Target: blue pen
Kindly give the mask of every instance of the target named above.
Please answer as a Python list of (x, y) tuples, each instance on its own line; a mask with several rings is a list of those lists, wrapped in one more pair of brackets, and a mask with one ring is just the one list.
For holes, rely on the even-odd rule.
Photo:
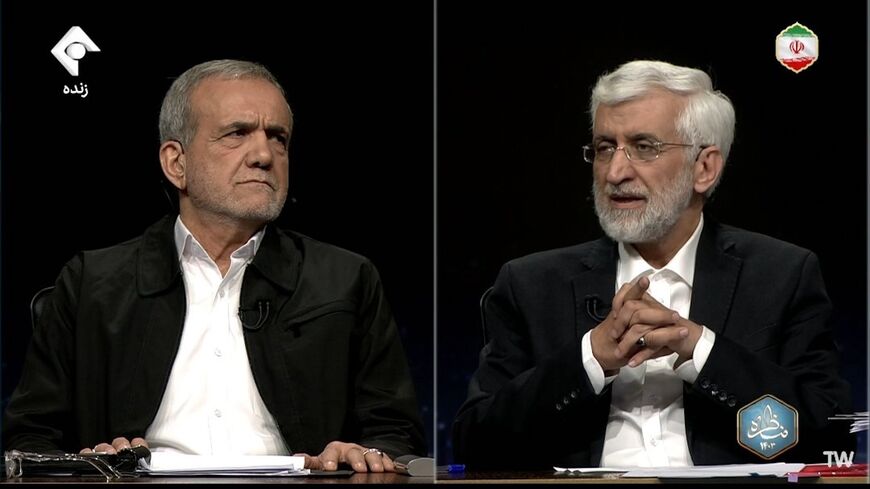
[(465, 470), (465, 465), (463, 464), (449, 464), (447, 467), (447, 472), (449, 473), (464, 472)]

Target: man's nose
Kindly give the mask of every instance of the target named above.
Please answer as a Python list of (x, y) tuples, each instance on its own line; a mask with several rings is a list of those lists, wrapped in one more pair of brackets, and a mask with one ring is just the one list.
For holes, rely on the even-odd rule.
[(608, 182), (616, 185), (624, 181), (634, 178), (635, 174), (632, 162), (629, 159), (625, 146), (616, 148), (608, 165), (606, 176)]
[(257, 130), (252, 133), (251, 138), (251, 146), (249, 150), (249, 156), (247, 160), (247, 165), (254, 167), (271, 167), (274, 161), (274, 156), (269, 137), (264, 130)]

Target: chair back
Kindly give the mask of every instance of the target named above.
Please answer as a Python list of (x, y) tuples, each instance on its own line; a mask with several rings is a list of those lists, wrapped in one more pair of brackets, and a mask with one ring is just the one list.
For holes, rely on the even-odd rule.
[(481, 323), (482, 329), (483, 341), (484, 347), (488, 342), (488, 330), (486, 320), (486, 303), (494, 288), (491, 285), (481, 296), (479, 304), (480, 310)]
[(36, 328), (40, 318), (51, 295), (55, 288), (55, 286), (48, 286), (36, 292), (33, 297), (30, 304), (30, 308), (32, 328)]

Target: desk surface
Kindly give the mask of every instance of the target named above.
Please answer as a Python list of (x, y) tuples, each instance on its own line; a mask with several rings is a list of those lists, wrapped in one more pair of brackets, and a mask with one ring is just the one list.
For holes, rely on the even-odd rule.
[[(433, 477), (414, 477), (393, 473), (357, 473), (349, 476), (335, 477), (326, 476), (308, 477), (144, 477), (126, 478), (114, 482), (123, 483), (166, 484), (203, 484), (207, 483), (230, 484), (304, 484), (308, 483), (327, 484), (405, 484), (413, 483), (430, 484), (434, 483)], [(106, 483), (105, 478), (98, 476), (75, 476), (73, 477), (27, 477), (9, 480), (3, 479), (0, 483), (7, 484), (52, 483), (101, 484)]]
[[(685, 483), (693, 484), (710, 483), (717, 484), (788, 483), (785, 478), (769, 478), (765, 477), (749, 478), (685, 479), (675, 479), (661, 480), (652, 478), (612, 479), (563, 475), (550, 471), (471, 471), (457, 474), (438, 474), (437, 484), (495, 484), (518, 483), (616, 484)], [(323, 476), (313, 477), (148, 477), (126, 478), (116, 482), (125, 483), (164, 484), (199, 484), (208, 483), (231, 484), (304, 484), (308, 483), (343, 484), (431, 484), (435, 481), (430, 477), (413, 477), (392, 473), (358, 473), (350, 476), (336, 477)], [(96, 476), (77, 477), (28, 477), (17, 479), (0, 481), (4, 484), (53, 483), (105, 483), (105, 478)], [(869, 480), (864, 477), (801, 478), (800, 483), (833, 483), (866, 484)]]
[[(559, 474), (551, 470), (543, 471), (469, 471), (462, 473), (438, 474), (437, 479), (438, 484), (485, 484), (494, 483), (498, 484), (515, 483), (555, 483), (582, 484), (586, 483), (597, 484), (634, 484), (677, 483), (700, 484), (751, 484), (755, 483), (766, 484), (788, 484), (787, 478), (759, 477), (719, 478), (707, 479), (667, 479), (645, 478), (616, 478), (584, 477), (576, 475)], [(799, 483), (846, 483), (853, 484), (858, 483), (867, 484), (867, 477), (828, 477), (826, 478), (802, 478)]]

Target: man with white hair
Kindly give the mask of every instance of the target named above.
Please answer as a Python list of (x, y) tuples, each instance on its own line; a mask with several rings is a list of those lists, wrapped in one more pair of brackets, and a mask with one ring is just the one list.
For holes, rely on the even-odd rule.
[[(817, 461), (823, 452), (848, 445), (848, 435), (832, 432), (827, 417), (850, 410), (849, 386), (838, 374), (838, 357), (828, 320), (831, 309), (816, 256), (808, 250), (768, 237), (719, 224), (703, 213), (704, 204), (721, 179), (734, 134), (735, 112), (727, 96), (713, 89), (709, 76), (699, 70), (656, 61), (632, 61), (599, 78), (591, 96), (592, 142), (584, 147), (584, 159), (592, 165), (595, 209), (606, 238), (567, 248), (533, 254), (505, 263), (484, 306), (489, 339), (453, 428), (457, 460), (479, 467), (678, 466), (775, 461)], [(760, 418), (742, 419), (740, 414), (756, 407), (761, 398), (769, 411)], [(757, 435), (763, 422), (779, 439), (761, 442)]]

